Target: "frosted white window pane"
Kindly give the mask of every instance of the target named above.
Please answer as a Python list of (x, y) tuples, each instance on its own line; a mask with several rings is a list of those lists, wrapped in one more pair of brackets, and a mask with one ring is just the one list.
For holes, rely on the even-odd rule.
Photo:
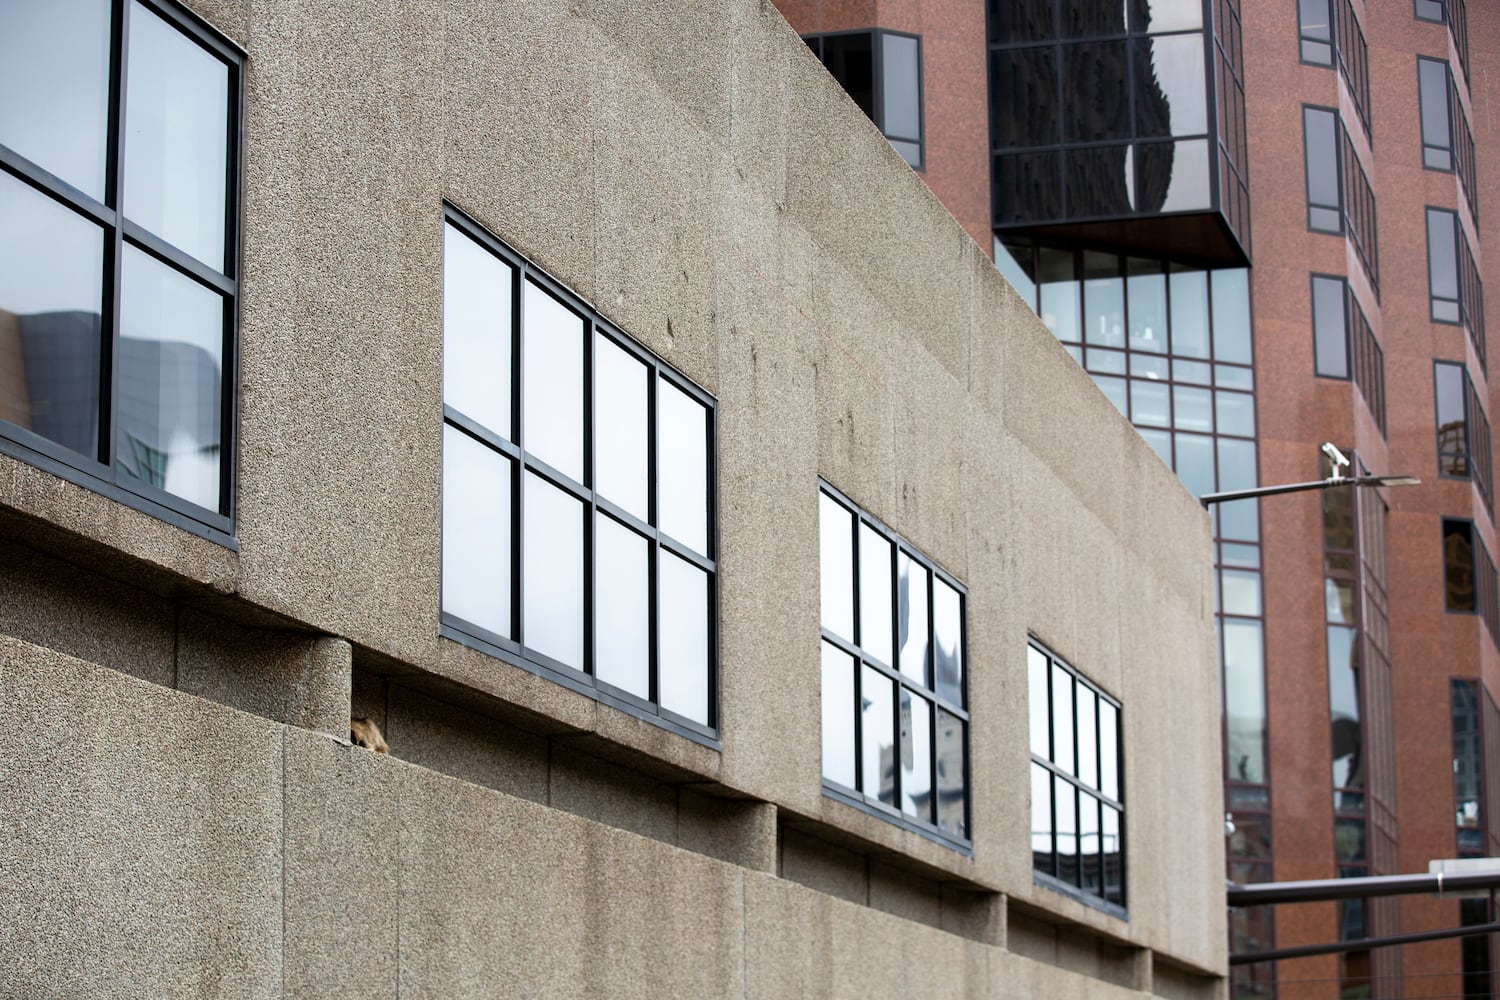
[(1050, 703), (1048, 691), (1048, 676), (1049, 664), (1046, 656), (1033, 647), (1028, 647), (1028, 698), (1031, 753), (1041, 759), (1050, 761)]
[(859, 529), (860, 549), (860, 644), (867, 654), (888, 665), (893, 665), (892, 626), (892, 554), (892, 544), (867, 525), (861, 524)]
[(224, 300), (220, 295), (126, 244), (123, 258), (121, 303), (122, 329), (116, 360), (118, 392), (117, 400), (116, 469), (208, 509), (220, 509), (221, 419)]
[(645, 539), (599, 511), (595, 519), (595, 596), (596, 678), (643, 698), (649, 698), (649, 590), (648, 545)]
[(663, 550), (659, 557), (659, 666), (660, 706), (706, 726), (709, 720), (708, 662), (709, 627), (708, 578), (704, 572)]
[(229, 105), (229, 67), (138, 2), (131, 2), (124, 145), (123, 214), (199, 260), (218, 269), (224, 269)]
[(900, 651), (900, 670), (906, 676), (924, 686), (928, 685), (927, 672), (929, 641), (928, 597), (929, 593), (929, 571), (902, 552), (897, 557), (898, 573), (898, 619)]
[(595, 488), (602, 496), (632, 513), (645, 522), (648, 518), (648, 492), (647, 367), (603, 335), (596, 333), (594, 363), (595, 412), (594, 419)]
[(523, 638), (526, 646), (576, 669), (583, 668), (583, 507), (579, 501), (529, 472), (524, 479), (524, 519)]
[(898, 35), (886, 34), (881, 36), (883, 44), (884, 131), (889, 137), (913, 140), (920, 140), (919, 60), (917, 39)]
[(104, 196), (110, 36), (110, 4), (105, 0), (5, 0), (0, 5), (0, 142), (100, 202)]
[(1118, 721), (1117, 709), (1110, 703), (1101, 701), (1099, 705), (1099, 725), (1101, 756), (1101, 769), (1100, 790), (1107, 796), (1118, 801), (1120, 797), (1119, 782), (1119, 749), (1117, 729)]
[(1076, 774), (1073, 740), (1074, 706), (1073, 699), (1073, 681), (1070, 674), (1054, 664), (1052, 668), (1052, 714), (1054, 762), (1061, 770)]
[(939, 696), (955, 705), (963, 705), (962, 618), (960, 594), (941, 580), (934, 578), (934, 587), (935, 689)]
[(523, 447), (530, 453), (581, 484), (583, 477), (583, 320), (535, 284), (527, 280), (524, 291), (523, 314), (523, 348), (524, 404)]
[(704, 555), (708, 554), (708, 508), (707, 409), (663, 378), (658, 380), (658, 527), (668, 535)]
[(821, 610), (821, 626), (849, 641), (853, 642), (853, 529), (852, 514), (829, 495), (819, 492)]
[(821, 671), (822, 745), (823, 777), (851, 789), (855, 788), (854, 659), (826, 641), (822, 643)]
[(443, 386), (444, 402), (498, 435), (511, 439), (511, 368), (512, 268), (452, 225), (444, 225), (444, 381)]
[(1077, 709), (1078, 777), (1088, 786), (1099, 787), (1096, 717), (1096, 706), (1098, 702), (1096, 693), (1085, 685), (1079, 684), (1076, 689)]
[(513, 468), (509, 460), (450, 425), (444, 425), (442, 501), (442, 610), (501, 636), (511, 636), (511, 484)]

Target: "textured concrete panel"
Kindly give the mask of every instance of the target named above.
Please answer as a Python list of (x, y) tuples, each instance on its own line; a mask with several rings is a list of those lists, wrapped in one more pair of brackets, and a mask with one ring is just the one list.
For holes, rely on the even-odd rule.
[(598, 822), (628, 830), (668, 843), (675, 843), (677, 823), (677, 794), (674, 788), (562, 745), (555, 745), (551, 753), (549, 777), (549, 802), (555, 807)]
[(351, 653), (348, 641), (296, 633), (244, 628), (187, 608), (181, 611), (176, 683), (181, 690), (278, 721), (340, 737), (347, 737), (349, 720)]
[(393, 755), (430, 769), (537, 802), (548, 801), (548, 750), (545, 738), (427, 696), (393, 681), (390, 688), (389, 713), (384, 731)]
[(288, 728), (286, 732), (285, 819), (285, 936), (284, 982), (287, 996), (359, 999), (396, 996), (399, 896), (400, 789), (408, 771), (385, 766), (385, 758), (365, 748), (344, 745), (323, 736)]
[(274, 724), (12, 639), (0, 639), (0, 853), (0, 995), (19, 997), (215, 996), (267, 997), (280, 995), (280, 954), (282, 943), (282, 734)]
[(777, 869), (777, 809), (770, 804), (698, 794), (686, 786), (678, 788), (678, 807), (676, 843), (683, 848), (756, 871), (775, 873)]
[(113, 581), (19, 544), (0, 540), (0, 632), (92, 662), (101, 663), (168, 687), (174, 685), (175, 627), (176, 612), (170, 603), (145, 591), (120, 586)]

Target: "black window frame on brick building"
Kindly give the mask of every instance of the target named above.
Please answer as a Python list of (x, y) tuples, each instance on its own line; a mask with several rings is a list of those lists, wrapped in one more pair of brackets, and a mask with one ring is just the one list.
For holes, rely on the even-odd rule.
[[(0, 183), (71, 225), (97, 233), (98, 295), (91, 310), (45, 314), (70, 319), (81, 353), (59, 356), (70, 391), (87, 393), (96, 414), (69, 442), (0, 418), (1, 452), (235, 551), (237, 366), (244, 69), (245, 53), (190, 11), (169, 0), (111, 0), (101, 74), (107, 94), (99, 125), (101, 175), (84, 189), (5, 142), (8, 136), (0, 133)], [(186, 44), (224, 74), (223, 132), (202, 133), (203, 140), (224, 143), (223, 165), (195, 177), (223, 183), (223, 206), (197, 218), (222, 227), (222, 241), (200, 246), (204, 232), (188, 233), (179, 215), (146, 225), (128, 209), (133, 190), (147, 189), (155, 179), (144, 164), (138, 177), (123, 141), (128, 128), (143, 146), (142, 127), (128, 124), (134, 95), (126, 64), (144, 58), (163, 68), (159, 53), (135, 55), (132, 39), (155, 36)], [(198, 298), (191, 319), (214, 324), (202, 328), (219, 357), (137, 319), (145, 336), (127, 337), (133, 295), (147, 296), (153, 278), (166, 287)], [(174, 487), (170, 479), (175, 443), (187, 430), (151, 423), (140, 414), (154, 404), (174, 408), (177, 419), (198, 424), (187, 466), (211, 460), (213, 483)], [(51, 93), (22, 94), (19, 99), (44, 106)], [(180, 308), (169, 312), (180, 322), (189, 314)], [(149, 442), (127, 428), (132, 421)], [(153, 109), (147, 106), (141, 116), (149, 123)], [(71, 395), (59, 405), (77, 406)], [(210, 403), (196, 402), (205, 391)]]
[[(443, 589), (439, 634), (712, 748), (719, 749), (718, 539), (715, 399), (456, 207), (443, 205), (443, 238), (468, 242), (454, 248), (497, 268), (499, 280), (449, 286), (460, 267), (445, 248), (443, 528)], [(549, 431), (528, 434), (527, 370), (531, 310), (538, 311), (538, 369), (547, 343), (559, 343), (543, 324), (557, 317), (579, 331), (578, 394), (578, 450), (564, 462), (538, 450)], [(528, 584), (550, 564), (564, 564), (575, 538), (579, 642), (574, 661), (540, 647), (541, 626), (528, 636), (533, 608), (540, 623), (548, 608), (527, 603)], [(494, 378), (460, 396), (459, 372), (491, 374), (470, 355), (450, 312), (461, 293), (475, 288), (499, 294), (493, 327), (507, 334), (492, 358)], [(624, 607), (619, 596), (632, 588), (608, 582), (601, 550), (624, 539), (629, 558), (609, 561), (611, 570), (643, 563), (644, 619), (638, 606), (620, 612), (645, 630), (645, 679), (637, 657), (621, 667), (625, 639), (615, 634), (606, 660), (601, 618)], [(640, 452), (645, 465), (628, 490), (601, 484), (607, 465), (606, 423), (641, 430), (620, 453)], [(605, 374), (607, 364), (639, 377), (639, 409), (602, 419), (599, 411), (620, 402), (605, 388), (621, 384)], [(665, 460), (669, 425), (685, 447), (697, 438), (698, 407), (702, 412), (702, 463)], [(500, 564), (476, 588), (470, 579), (473, 560), (465, 552), (492, 544), (501, 551), (485, 565)], [(488, 494), (461, 477), (485, 465), (458, 459), (461, 450), (500, 472)], [(464, 412), (481, 394), (506, 400), (489, 413)], [(547, 533), (548, 518), (566, 507), (567, 530)]]
[(1485, 623), (1493, 643), (1500, 634), (1500, 598), (1497, 594), (1497, 583), (1495, 566), (1472, 519), (1444, 517), (1442, 523), (1445, 607), (1449, 614), (1477, 614)]
[(1353, 247), (1375, 292), (1379, 297), (1378, 232), (1375, 198), (1366, 173), (1355, 151), (1353, 143), (1336, 108), (1303, 104), (1305, 178), (1308, 204), (1307, 225), (1310, 231), (1346, 236)]
[(1477, 221), (1477, 167), (1472, 132), (1459, 92), (1457, 81), (1447, 61), (1423, 56), (1417, 56), (1418, 86), (1424, 169), (1456, 173), (1472, 217)]
[(1349, 88), (1358, 116), (1365, 128), (1366, 134), (1370, 135), (1370, 88), (1368, 72), (1368, 46), (1357, 16), (1348, 0), (1297, 0), (1300, 61), (1305, 64), (1330, 68), (1337, 65)]
[[(1314, 342), (1315, 374), (1320, 377), (1354, 381), (1382, 434), (1386, 434), (1386, 395), (1383, 351), (1364, 311), (1347, 280), (1342, 276), (1313, 273), (1311, 277), (1312, 327)], [(1331, 314), (1335, 307), (1339, 310), (1337, 320)]]
[(1493, 511), (1493, 484), (1490, 425), (1479, 394), (1464, 362), (1434, 360), (1435, 418), (1439, 472), (1441, 478), (1473, 480), (1488, 511)]
[[(965, 854), (972, 854), (967, 588), (934, 561), (820, 477), (819, 494), (820, 576), (824, 600), (821, 612), (823, 794)], [(879, 717), (878, 699), (865, 692), (867, 683), (891, 694), (891, 763), (888, 771), (877, 744), (867, 742), (867, 713)], [(926, 800), (920, 790), (908, 793), (905, 773), (918, 774), (917, 764), (925, 748)], [(943, 735), (956, 730), (961, 755), (956, 763), (943, 756)], [(920, 644), (920, 663), (908, 661), (909, 644), (917, 626), (926, 631)], [(920, 606), (910, 598), (912, 579), (923, 580)], [(956, 643), (956, 652), (944, 654), (941, 632)], [(842, 772), (838, 757), (852, 748), (847, 774)], [(845, 519), (850, 534), (843, 535), (829, 514)], [(917, 718), (927, 718), (927, 740), (922, 740)], [(871, 776), (870, 747), (877, 748), (875, 769), (880, 772)], [(871, 608), (884, 595), (889, 608)], [(906, 588), (902, 588), (902, 568), (906, 570)]]
[(1465, 0), (1414, 0), (1414, 17), (1419, 20), (1437, 23), (1447, 23), (1466, 79), (1469, 73), (1469, 50), (1467, 26), (1467, 13)]
[(1426, 209), (1430, 310), (1431, 322), (1464, 326), (1482, 368), (1487, 367), (1482, 284), (1461, 218), (1456, 210), (1428, 205)]
[[(1027, 659), (1031, 760), (1031, 829), (1034, 881), (1123, 918), (1128, 904), (1123, 705), (1034, 637), (1028, 642)], [(1090, 836), (1098, 838), (1094, 870), (1090, 872), (1084, 841)], [(1066, 823), (1058, 805), (1072, 798), (1072, 823)], [(1075, 846), (1071, 854), (1061, 848), (1062, 838), (1071, 838)], [(1111, 834), (1116, 838), (1117, 850), (1109, 853), (1105, 848)], [(1084, 818), (1092, 808), (1094, 820), (1091, 830), (1085, 828)], [(1103, 722), (1112, 718), (1112, 735)], [(1085, 760), (1084, 750), (1092, 750), (1092, 760)], [(1087, 713), (1079, 710), (1084, 704), (1092, 706)], [(1087, 730), (1089, 740), (1079, 738)]]
[[(924, 87), (922, 39), (921, 35), (878, 28), (803, 35), (804, 41), (860, 108), (913, 169), (924, 172), (926, 165)], [(886, 78), (887, 39), (911, 40), (915, 47), (915, 80), (899, 82), (911, 86), (914, 92), (916, 128), (901, 128), (888, 120), (892, 81)], [(859, 67), (849, 65), (849, 58), (862, 54), (868, 58), (869, 86), (861, 86)], [(858, 42), (867, 39), (867, 47), (862, 53)]]

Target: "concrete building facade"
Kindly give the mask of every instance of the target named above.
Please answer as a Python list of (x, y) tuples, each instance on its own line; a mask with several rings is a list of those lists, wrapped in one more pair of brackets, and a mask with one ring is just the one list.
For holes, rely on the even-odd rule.
[[(1222, 996), (1227, 979), (1210, 521), (767, 2), (551, 5), (470, 0), (440, 6), (101, 0), (0, 8), (0, 955), (0, 996)], [(349, 745), (350, 716), (375, 720), (391, 753)]]
[[(1425, 871), (1431, 859), (1495, 856), (1500, 769), (1490, 387), (1483, 287), (1494, 268), (1482, 252), (1493, 184), (1490, 64), (1500, 49), (1500, 14), (1494, 4), (1456, 0), (1183, 0), (866, 3), (784, 0), (778, 4), (801, 33), (822, 38), (889, 28), (919, 38), (925, 57), (919, 85), (928, 154), (918, 165), (930, 187), (981, 242), (990, 235), (998, 267), (1186, 485), (1200, 493), (1322, 478), (1322, 441), (1354, 454), (1357, 471), (1419, 475), (1419, 489), (1282, 497), (1221, 507), (1216, 525), (1227, 803), (1236, 829), (1229, 843), (1230, 877), (1241, 882)], [(1237, 995), (1287, 997), (1492, 995), (1495, 964), (1487, 937), (1235, 967)], [(1486, 900), (1405, 899), (1235, 912), (1232, 951), (1244, 953), (1462, 926), (1493, 919)], [(860, 73), (829, 64), (847, 87)]]

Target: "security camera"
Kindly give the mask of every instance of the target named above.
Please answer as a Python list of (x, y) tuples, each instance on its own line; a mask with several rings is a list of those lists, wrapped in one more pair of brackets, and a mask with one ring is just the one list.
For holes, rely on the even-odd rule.
[(1328, 478), (1333, 479), (1343, 478), (1343, 470), (1350, 466), (1350, 461), (1332, 442), (1324, 442), (1321, 446), (1322, 453), (1329, 459), (1332, 467)]

